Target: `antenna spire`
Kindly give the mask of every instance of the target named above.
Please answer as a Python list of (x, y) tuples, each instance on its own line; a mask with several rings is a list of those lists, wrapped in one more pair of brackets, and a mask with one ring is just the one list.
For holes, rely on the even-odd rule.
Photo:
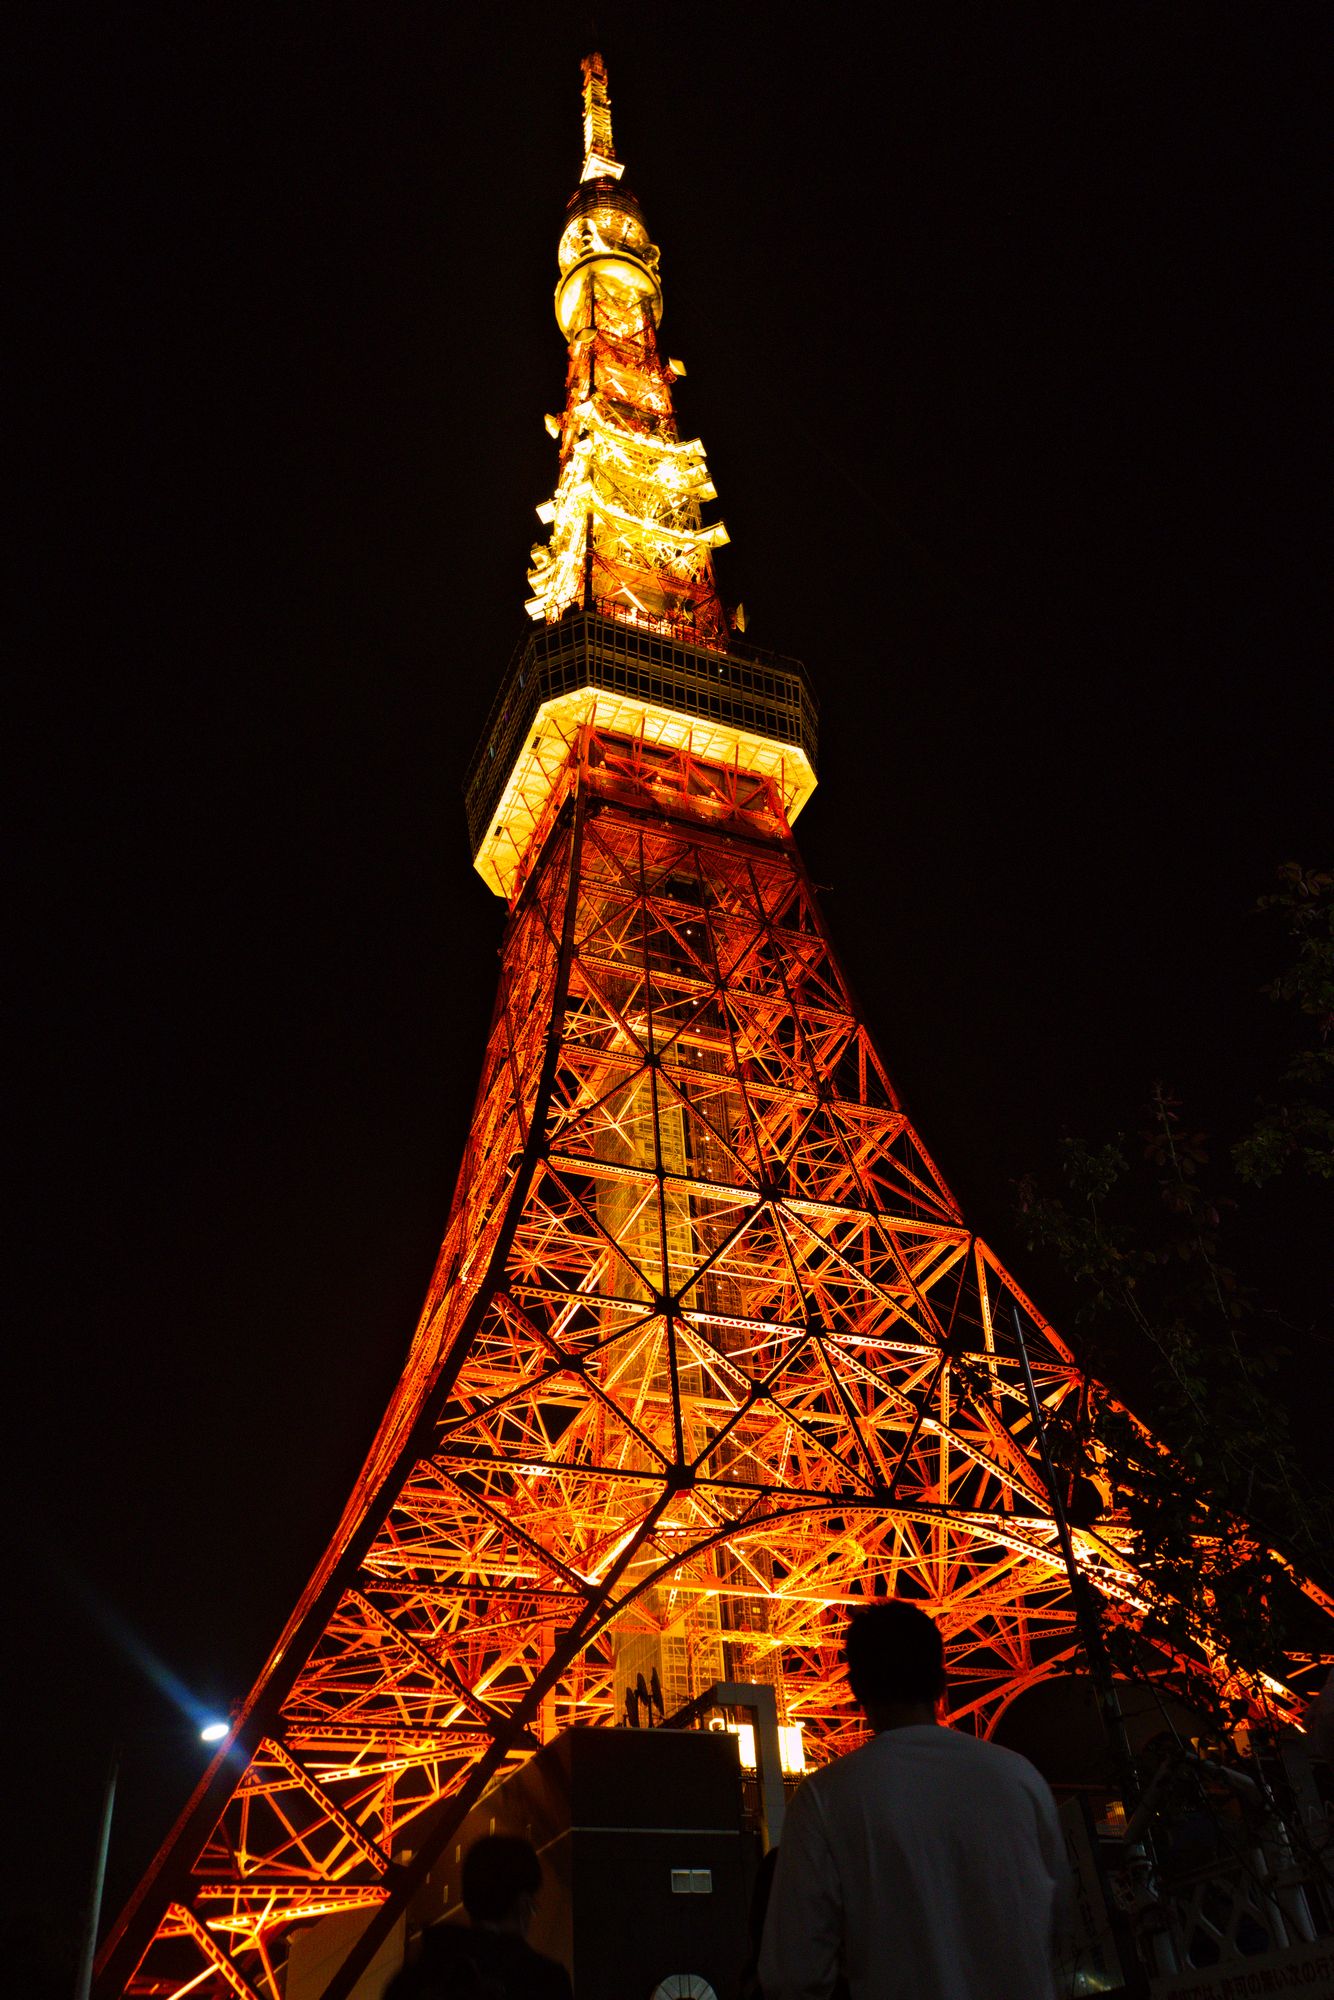
[(569, 350), (565, 410), (546, 419), (549, 433), (561, 442), (556, 492), (535, 511), (550, 534), (531, 548), (529, 616), (553, 624), (575, 607), (724, 651), (730, 631), (713, 572), (713, 552), (729, 539), (723, 523), (703, 521), (701, 507), (717, 498), (700, 440), (679, 437), (671, 387), (685, 372), (682, 362), (661, 356), (656, 335), (663, 307), (658, 250), (615, 156), (605, 64), (596, 52), (582, 61), (584, 158), (582, 182), (568, 205), (557, 254), (556, 316)]
[(584, 155), (581, 182), (599, 178), (619, 179), (624, 170), (617, 158), (613, 141), (609, 91), (604, 60), (600, 53), (593, 52), (582, 60)]

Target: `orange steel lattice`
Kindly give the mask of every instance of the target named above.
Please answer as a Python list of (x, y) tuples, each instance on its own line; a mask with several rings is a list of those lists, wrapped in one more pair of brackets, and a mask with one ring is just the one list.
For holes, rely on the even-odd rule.
[[(606, 548), (591, 474), (572, 534), (605, 579), (517, 663), (489, 739), (506, 753), (476, 766), (468, 799), (480, 858), (503, 824), (524, 830), (504, 879), (512, 910), (474, 1117), (444, 1245), (403, 1376), (334, 1539), (217, 1760), (103, 1951), (101, 1992), (278, 2000), (292, 1932), (322, 1914), (368, 1912), (363, 1939), (326, 1991), (345, 1995), (493, 1775), (571, 1723), (618, 1723), (629, 1692), (656, 1680), (667, 1714), (716, 1681), (764, 1681), (817, 1763), (855, 1740), (838, 1657), (847, 1612), (882, 1593), (916, 1598), (946, 1635), (955, 1726), (986, 1733), (1018, 1694), (1081, 1660), (1079, 1635), (1015, 1339), (1018, 1308), (1042, 1408), (1054, 1418), (1114, 1406), (972, 1230), (904, 1112), (836, 959), (788, 824), (813, 780), (811, 711), (795, 667), (718, 649), (723, 631), (707, 555), (653, 535)], [(1142, 1621), (1156, 1588), (1137, 1568), (1116, 1465), (1091, 1444), (1085, 1468), (1103, 1503), (1095, 1525), (1072, 1528), (1076, 1559), (1112, 1620)], [(1243, 1680), (1205, 1625), (1163, 1666), (1294, 1717), (1300, 1701), (1290, 1684)], [(593, 294), (621, 282), (590, 253), (562, 462), (593, 364), (614, 352)], [(585, 65), (593, 188), (616, 185), (604, 73)], [(506, 781), (527, 754), (533, 775), (521, 811)]]

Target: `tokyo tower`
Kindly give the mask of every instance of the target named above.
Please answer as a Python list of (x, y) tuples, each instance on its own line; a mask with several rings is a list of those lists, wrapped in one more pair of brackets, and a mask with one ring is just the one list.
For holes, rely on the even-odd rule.
[[(560, 462), (529, 571), (531, 631), (504, 680), (466, 786), (475, 867), (509, 910), (500, 980), (468, 1142), (438, 1263), (400, 1381), (333, 1538), (210, 1769), (101, 1951), (98, 1993), (282, 2000), (292, 1939), (330, 1913), (362, 1912), (363, 1938), (324, 1990), (346, 1996), (491, 1781), (572, 1724), (620, 1725), (643, 1705), (668, 1719), (717, 1682), (769, 1685), (789, 1743), (814, 1765), (858, 1740), (838, 1660), (847, 1614), (874, 1596), (909, 1596), (937, 1618), (946, 1639), (954, 1727), (988, 1733), (1018, 1695), (1085, 1662), (1073, 1575), (1081, 1576), (1105, 1626), (1146, 1620), (1157, 1586), (1137, 1565), (1123, 1482), (1091, 1419), (1115, 1404), (974, 1232), (906, 1115), (839, 963), (791, 833), (816, 784), (816, 707), (802, 666), (748, 645), (720, 600), (711, 552), (726, 541), (702, 444), (679, 429), (672, 396), (684, 369), (659, 347), (660, 259), (616, 155), (603, 59), (583, 63), (583, 170), (559, 239), (555, 312), (569, 355), (563, 411), (546, 419)], [(1203, 1617), (1190, 1643), (1160, 1646), (1163, 1669), (1295, 1720), (1302, 1700), (1292, 1679), (1242, 1677)], [(1077, 1520), (1064, 1529), (1043, 1447), (1046, 1424), (1086, 1437)], [(1165, 1449), (1127, 1412), (1149, 1457)]]

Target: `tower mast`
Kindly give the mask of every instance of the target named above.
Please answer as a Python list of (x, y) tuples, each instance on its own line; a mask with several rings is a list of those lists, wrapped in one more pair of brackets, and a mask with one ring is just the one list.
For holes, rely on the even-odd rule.
[(672, 385), (685, 369), (660, 357), (657, 332), (664, 311), (658, 253), (615, 153), (605, 67), (596, 53), (583, 62), (585, 150), (580, 184), (568, 205), (559, 247), (555, 311), (569, 354), (564, 412), (546, 421), (561, 443), (556, 493), (536, 509), (549, 537), (533, 546), (528, 611), (535, 620), (555, 622), (573, 606), (604, 611), (654, 630), (722, 647), (728, 631), (713, 572), (712, 551), (729, 539), (721, 521), (704, 525), (701, 506), (716, 497), (700, 441), (680, 438), (672, 403)]
[[(719, 1681), (768, 1683), (795, 1766), (835, 1756), (857, 1740), (839, 1657), (847, 1613), (878, 1595), (903, 1595), (930, 1609), (946, 1637), (955, 1727), (988, 1733), (1013, 1701), (1080, 1660), (1070, 1564), (1112, 1620), (1140, 1626), (1163, 1600), (1137, 1562), (1120, 1467), (1095, 1441), (1089, 1471), (1102, 1508), (1062, 1534), (1041, 1452), (1043, 1425), (1088, 1406), (1135, 1436), (1144, 1463), (1167, 1453), (1081, 1366), (969, 1223), (902, 1106), (840, 965), (791, 832), (815, 785), (816, 707), (803, 669), (729, 634), (711, 564), (724, 530), (701, 519), (714, 495), (700, 442), (679, 438), (671, 393), (683, 370), (659, 357), (660, 260), (614, 151), (605, 68), (597, 55), (583, 65), (583, 171), (559, 240), (556, 315), (569, 352), (557, 479), (531, 575), (533, 629), (501, 689), (465, 788), (475, 866), (509, 910), (499, 986), (467, 1145), (438, 1263), (400, 1380), (335, 1534), (215, 1761), (102, 1950), (101, 1999), (282, 2000), (288, 1960), (316, 1920), (355, 1917), (361, 1934), (323, 1984), (326, 2000), (345, 2000), (383, 1942), (440, 1914), (437, 1862), (494, 1777), (570, 1724), (617, 1725), (630, 1690), (656, 1686), (668, 1714)], [(1294, 1677), (1244, 1675), (1204, 1620), (1183, 1641), (1159, 1642), (1162, 1674), (1213, 1688), (1272, 1717), (1301, 1713)]]
[(581, 182), (597, 179), (619, 180), (624, 170), (617, 159), (612, 134), (610, 97), (605, 65), (601, 53), (594, 52), (582, 61), (584, 155)]

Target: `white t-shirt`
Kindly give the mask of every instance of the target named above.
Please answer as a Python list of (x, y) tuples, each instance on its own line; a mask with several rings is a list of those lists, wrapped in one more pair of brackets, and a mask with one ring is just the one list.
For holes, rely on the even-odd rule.
[(826, 2000), (841, 1969), (855, 2000), (1051, 2000), (1050, 1946), (1057, 1900), (1066, 1883), (1064, 1845), (1050, 1789), (1035, 1768), (1017, 1753), (944, 1727), (926, 1724), (884, 1730), (865, 1746), (805, 1779), (789, 1805), (764, 1933), (759, 1975), (766, 2000)]

